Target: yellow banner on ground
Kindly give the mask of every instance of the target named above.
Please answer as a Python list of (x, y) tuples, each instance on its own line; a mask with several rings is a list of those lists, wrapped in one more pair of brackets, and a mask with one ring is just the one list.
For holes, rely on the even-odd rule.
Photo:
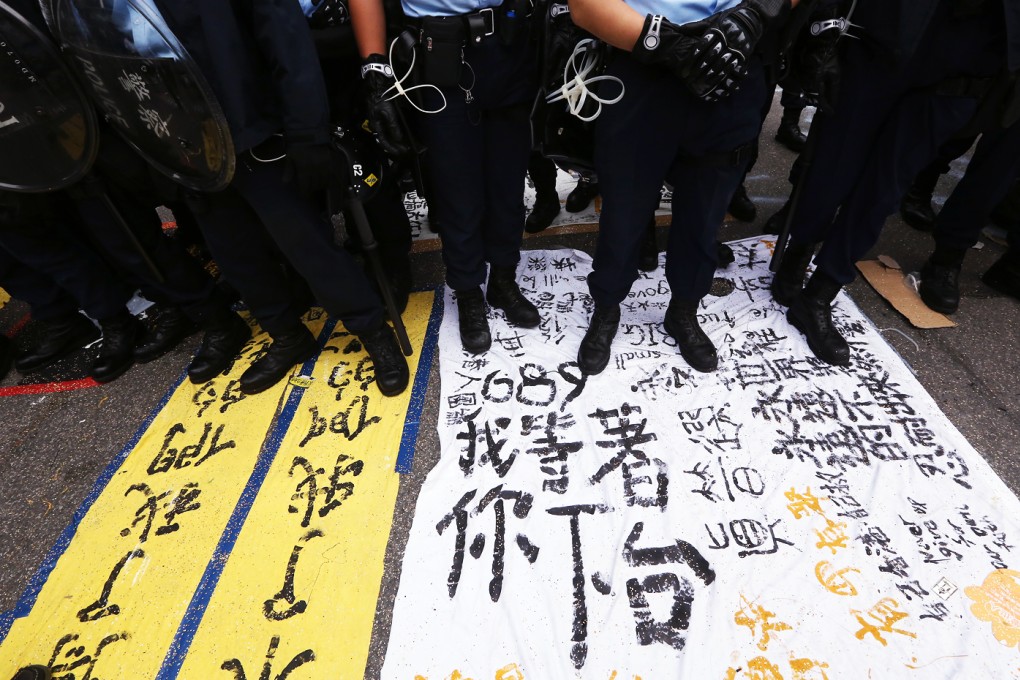
[[(238, 389), (238, 378), (254, 357), (268, 348), (269, 337), (263, 333), (250, 342), (229, 373), (199, 387), (184, 380), (133, 447), (85, 515), (62, 555), (58, 558), (29, 612), (15, 621), (0, 650), (0, 677), (12, 677), (20, 666), (33, 663), (50, 665), (55, 678), (155, 678), (217, 545), (260, 456), (267, 434), (294, 387), (284, 382), (259, 395), (245, 396)], [(320, 318), (308, 325), (317, 334), (325, 323)]]
[[(374, 373), (357, 339), (337, 326), (316, 366), (291, 425), (235, 545), (177, 677), (189, 680), (228, 677), (224, 670), (233, 672), (235, 678), (284, 677), (303, 665), (300, 677), (363, 678), (400, 476), (394, 470), (412, 390), (393, 398), (382, 397), (373, 380)], [(408, 360), (412, 379), (416, 374), (432, 307), (433, 293), (414, 294), (403, 317), (415, 352)]]

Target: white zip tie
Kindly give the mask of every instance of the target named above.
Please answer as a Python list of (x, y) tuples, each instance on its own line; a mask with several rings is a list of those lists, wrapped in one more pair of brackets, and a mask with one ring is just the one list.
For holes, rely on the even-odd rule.
[[(567, 102), (569, 112), (582, 121), (590, 122), (596, 119), (601, 113), (603, 105), (610, 105), (619, 102), (625, 94), (625, 86), (621, 80), (613, 76), (602, 75), (589, 78), (589, 74), (600, 65), (596, 39), (587, 38), (578, 42), (564, 67), (564, 86), (546, 96), (546, 103), (554, 103), (562, 100)], [(619, 95), (611, 99), (600, 98), (590, 90), (588, 86), (601, 81), (614, 81), (620, 85), (621, 91)], [(595, 112), (588, 116), (581, 115), (581, 111), (588, 102), (589, 98), (596, 103)], [(583, 58), (579, 67), (576, 62), (577, 58)]]
[[(391, 101), (402, 96), (418, 111), (424, 114), (435, 114), (444, 110), (447, 105), (445, 96), (439, 87), (429, 83), (415, 85), (407, 88), (403, 87), (403, 82), (412, 74), (416, 58), (416, 51), (414, 47), (411, 48), (411, 62), (407, 71), (402, 77), (396, 79), (396, 70), (393, 65), (393, 52), (398, 39), (394, 39), (390, 45), (388, 53), (389, 62), (394, 74), (394, 83), (382, 93), (383, 101)], [(413, 91), (422, 88), (433, 88), (442, 99), (442, 104), (437, 110), (425, 110), (418, 106), (408, 94)], [(385, 96), (392, 91), (396, 91), (391, 96)]]

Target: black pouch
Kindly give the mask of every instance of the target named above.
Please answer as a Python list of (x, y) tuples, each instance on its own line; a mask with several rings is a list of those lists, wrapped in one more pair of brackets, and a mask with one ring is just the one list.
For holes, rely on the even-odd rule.
[(424, 82), (440, 87), (453, 87), (459, 84), (463, 63), (463, 50), (465, 39), (465, 27), (461, 17), (425, 18), (421, 24), (421, 38), (419, 44), (420, 55), (423, 61), (422, 71)]

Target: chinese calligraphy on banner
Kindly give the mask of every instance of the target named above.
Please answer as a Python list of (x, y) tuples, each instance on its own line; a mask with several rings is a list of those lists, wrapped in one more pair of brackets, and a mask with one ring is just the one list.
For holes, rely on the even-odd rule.
[(592, 308), (585, 281), (590, 259), (569, 250), (526, 252), (518, 270), (523, 289), (544, 315), (538, 330), (515, 329), (492, 311), (493, 349), (480, 356), (461, 351), (452, 295), (441, 331), (441, 459), (422, 488), (406, 553), (383, 672), (384, 679), (521, 678), (809, 680), (870, 677), (979, 678), (1020, 677), (1020, 573), (1014, 572), (1019, 502), (946, 419), (906, 367), (846, 296), (838, 297), (834, 317), (854, 349), (852, 365), (844, 370), (818, 361), (768, 293), (770, 243), (754, 239), (733, 244), (737, 258), (701, 305), (701, 323), (720, 350), (720, 369), (709, 375), (690, 370), (661, 325), (670, 294), (661, 269), (637, 280), (626, 302), (608, 371), (587, 379), (576, 369), (576, 352)]

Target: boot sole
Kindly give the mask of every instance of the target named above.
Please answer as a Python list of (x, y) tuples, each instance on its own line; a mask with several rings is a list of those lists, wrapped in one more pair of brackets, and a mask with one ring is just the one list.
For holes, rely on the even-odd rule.
[(101, 378), (96, 376), (90, 372), (90, 377), (96, 382), (100, 384), (106, 384), (112, 382), (125, 374), (136, 363), (132, 360), (123, 367), (112, 373)]
[(952, 314), (959, 310), (959, 301), (954, 305), (945, 305), (941, 304), (927, 296), (922, 288), (919, 292), (919, 294), (924, 304), (932, 310), (942, 314)]
[(82, 349), (87, 345), (99, 339), (102, 335), (97, 328), (94, 332), (86, 333), (68, 343), (68, 345), (58, 353), (47, 358), (44, 362), (35, 364), (29, 367), (19, 366), (16, 357), (13, 363), (14, 368), (22, 375), (27, 375), (40, 370), (50, 367), (75, 352)]
[(789, 309), (787, 312), (787, 319), (791, 325), (799, 331), (804, 337), (813, 354), (818, 358), (831, 365), (845, 367), (850, 365), (850, 360), (849, 356), (845, 360), (831, 360), (823, 356), (809, 336), (806, 332), (803, 325)]
[(527, 329), (537, 328), (541, 323), (541, 319), (540, 314), (538, 320), (532, 323), (519, 323), (512, 320), (507, 313), (505, 307), (495, 303), (486, 296), (486, 301), (490, 307), (503, 311), (507, 319), (507, 322), (516, 327)]
[(245, 325), (246, 335), (241, 339), (241, 333), (238, 333), (237, 341), (232, 347), (233, 350), (229, 359), (223, 363), (221, 367), (214, 372), (206, 371), (199, 373), (198, 372), (192, 373), (189, 364), (188, 374), (189, 380), (194, 384), (203, 384), (210, 381), (223, 373), (237, 360), (243, 349), (251, 339), (251, 330)]
[(253, 395), (261, 393), (280, 383), (292, 371), (294, 367), (302, 364), (307, 361), (315, 355), (317, 348), (317, 344), (313, 341), (311, 347), (305, 352), (301, 353), (291, 366), (277, 378), (270, 382), (247, 386), (242, 383), (240, 385), (240, 391), (246, 395)]

